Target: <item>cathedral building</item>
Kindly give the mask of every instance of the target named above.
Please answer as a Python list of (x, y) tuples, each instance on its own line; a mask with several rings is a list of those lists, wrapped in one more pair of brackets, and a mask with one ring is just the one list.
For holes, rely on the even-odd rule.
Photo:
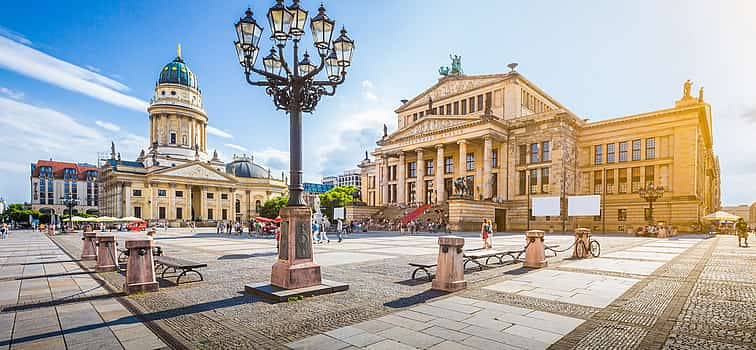
[(149, 220), (162, 220), (177, 226), (189, 221), (210, 222), (221, 220), (246, 221), (255, 217), (263, 203), (268, 199), (286, 194), (286, 178), (274, 178), (268, 170), (255, 162), (252, 157), (235, 155), (232, 162), (225, 164), (220, 160), (216, 152), (209, 156), (207, 145), (207, 131), (208, 117), (203, 104), (197, 78), (182, 59), (179, 48), (179, 55), (161, 69), (148, 110), (150, 125), (149, 135), (150, 143), (147, 151), (143, 150), (135, 161), (122, 161), (113, 144), (110, 159), (101, 167), (98, 180), (101, 188), (99, 206), (102, 215), (120, 217), (133, 216)]
[[(538, 86), (516, 71), (511, 64), (509, 73), (471, 76), (463, 75), (459, 63), (455, 67), (442, 69), (439, 81), (395, 110), (397, 129), (390, 134), (384, 126), (384, 135), (373, 152), (374, 160), (367, 159), (361, 162), (362, 198), (369, 206), (381, 207), (396, 206), (400, 207), (433, 204), (448, 205), (449, 221), (453, 230), (479, 230), (484, 217), (494, 221), (498, 231), (515, 231), (527, 229), (568, 230), (579, 226), (607, 232), (624, 232), (648, 224), (653, 217), (654, 222), (674, 226), (681, 232), (699, 230), (702, 224), (700, 218), (720, 207), (720, 179), (718, 158), (713, 151), (711, 107), (704, 101), (702, 88), (697, 98), (690, 95), (690, 81), (684, 84), (683, 95), (672, 107), (644, 113), (593, 122), (576, 115)], [(590, 217), (567, 217), (567, 197), (575, 195), (601, 195), (601, 215)], [(540, 196), (561, 197), (561, 216), (531, 217), (532, 198)], [(638, 194), (651, 184), (665, 188), (663, 196), (657, 200), (651, 214), (648, 202)]]

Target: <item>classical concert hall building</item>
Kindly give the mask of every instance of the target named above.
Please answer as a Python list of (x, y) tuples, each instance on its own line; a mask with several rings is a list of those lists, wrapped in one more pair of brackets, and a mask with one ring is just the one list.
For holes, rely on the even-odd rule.
[(256, 216), (262, 204), (268, 199), (286, 194), (286, 179), (272, 177), (270, 171), (255, 163), (252, 157), (234, 156), (232, 163), (224, 164), (215, 152), (212, 157), (208, 156), (206, 127), (208, 119), (196, 77), (182, 59), (180, 54), (162, 69), (148, 110), (150, 122), (150, 143), (148, 151), (143, 150), (136, 161), (123, 161), (113, 145), (110, 159), (101, 167), (99, 179), (101, 185), (100, 214), (117, 217), (134, 216), (150, 220), (165, 220), (176, 226), (191, 220), (201, 222), (213, 222), (218, 220), (245, 221)]
[[(622, 232), (648, 224), (648, 203), (639, 196), (639, 190), (652, 183), (665, 189), (664, 196), (654, 203), (653, 219), (684, 231), (697, 230), (701, 217), (720, 207), (720, 177), (718, 159), (713, 150), (711, 107), (704, 101), (702, 88), (697, 98), (690, 95), (691, 82), (684, 83), (683, 96), (669, 108), (590, 123), (573, 113), (539, 87), (512, 69), (509, 73), (471, 76), (455, 73), (443, 75), (437, 83), (396, 109), (397, 130), (379, 140), (373, 154), (375, 160), (366, 159), (359, 165), (362, 171), (362, 198), (370, 206), (398, 206), (428, 204), (447, 204), (451, 229), (479, 230), (482, 218), (494, 220), (499, 231), (521, 230), (531, 228), (560, 231), (578, 226), (609, 232)], [(602, 216), (565, 218), (566, 196), (597, 194), (602, 196)], [(558, 196), (562, 198), (562, 217), (528, 217), (530, 198), (538, 196)], [(454, 180), (463, 176), (469, 185), (463, 197), (454, 193)]]

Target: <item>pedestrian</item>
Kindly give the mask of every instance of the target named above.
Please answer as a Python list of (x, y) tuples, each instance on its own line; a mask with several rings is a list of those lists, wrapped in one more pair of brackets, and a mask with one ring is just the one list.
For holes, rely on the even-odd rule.
[[(748, 236), (747, 229), (747, 225), (741, 217), (737, 222), (735, 226), (737, 232), (738, 238), (738, 245), (739, 247), (743, 246), (748, 247), (748, 243), (747, 240)], [(745, 245), (741, 245), (741, 240), (744, 240)]]
[(327, 229), (324, 229), (321, 227), (320, 226), (319, 237), (321, 243), (324, 238), (328, 244), (329, 242), (330, 244), (330, 240), (327, 235)]
[(491, 231), (491, 226), (488, 220), (489, 219), (484, 219), (481, 228), (481, 237), (483, 241), (483, 249), (487, 249), (492, 247), (491, 246), (489, 240), (490, 235)]
[(229, 234), (229, 236), (232, 232), (232, 223), (230, 220), (227, 224), (227, 234)]
[(282, 230), (278, 229), (276, 231), (276, 242), (277, 252), (280, 253), (280, 245), (281, 235), (281, 231)]
[(2, 240), (4, 240), (6, 239), (8, 227), (6, 223), (3, 223), (0, 227), (0, 234), (2, 238)]
[(218, 222), (216, 226), (216, 230), (217, 232), (215, 233), (219, 234), (221, 233), (222, 227), (222, 223), (220, 222)]
[(337, 219), (336, 229), (337, 229), (338, 242), (340, 243), (344, 240), (342, 238), (343, 224), (341, 220), (342, 219)]

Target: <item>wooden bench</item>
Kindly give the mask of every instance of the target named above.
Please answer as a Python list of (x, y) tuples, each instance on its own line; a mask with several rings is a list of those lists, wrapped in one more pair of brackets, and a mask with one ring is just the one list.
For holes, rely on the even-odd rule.
[(412, 274), (412, 280), (416, 279), (416, 274), (418, 271), (422, 271), (426, 273), (427, 276), (429, 281), (432, 281), (432, 273), (428, 270), (437, 266), (437, 264), (433, 263), (432, 264), (414, 263), (409, 263), (410, 266), (415, 267), (415, 269)]
[(207, 264), (184, 259), (161, 255), (154, 258), (156, 269), (162, 268), (161, 278), (165, 278), (166, 272), (170, 269), (174, 274), (178, 270), (183, 270), (178, 276), (176, 280), (176, 285), (180, 284), (180, 278), (190, 272), (194, 272), (200, 277), (200, 281), (204, 281), (203, 275), (194, 269), (207, 267)]

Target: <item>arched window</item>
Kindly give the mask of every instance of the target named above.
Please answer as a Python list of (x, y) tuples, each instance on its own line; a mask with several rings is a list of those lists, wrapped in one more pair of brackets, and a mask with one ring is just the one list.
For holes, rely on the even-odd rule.
[(255, 204), (256, 212), (258, 212), (259, 213), (261, 209), (261, 202), (260, 200), (256, 200)]
[(239, 199), (236, 199), (235, 204), (235, 213), (237, 214), (241, 214), (241, 203)]

